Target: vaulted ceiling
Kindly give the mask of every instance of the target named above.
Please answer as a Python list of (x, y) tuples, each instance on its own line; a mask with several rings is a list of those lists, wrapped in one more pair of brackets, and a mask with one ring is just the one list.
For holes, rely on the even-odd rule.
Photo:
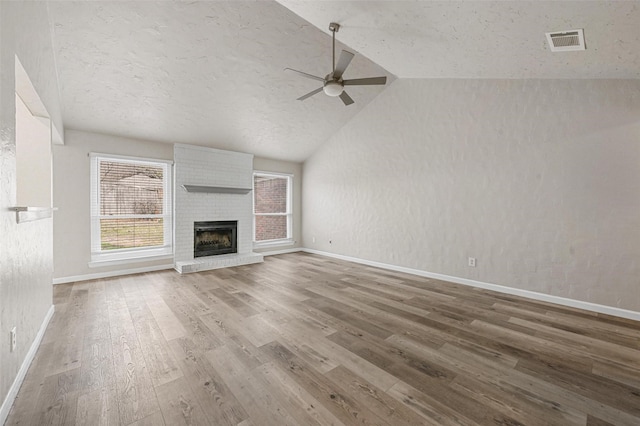
[[(640, 2), (558, 1), (469, 2), (447, 1), (280, 1), (97, 1), (49, 1), (65, 127), (170, 143), (179, 142), (252, 153), (260, 156), (301, 162), (391, 84), (395, 76), (406, 78), (640, 78)], [(331, 37), (327, 26), (332, 20), (341, 24), (337, 46), (357, 53), (344, 78), (388, 75), (387, 86), (348, 87), (348, 92), (356, 103), (346, 108), (340, 100), (320, 93), (302, 102), (295, 98), (319, 87), (322, 83), (283, 72), (285, 66), (321, 76), (331, 71)], [(584, 27), (587, 50), (582, 52), (550, 53), (543, 33)]]
[[(469, 78), (512, 79), (529, 78), (558, 79), (591, 78), (640, 79), (640, 1), (369, 1), (321, 1), (277, 0), (282, 4), (311, 23), (324, 30), (326, 20), (335, 20), (348, 28), (341, 35), (341, 40), (400, 78)], [(557, 32), (572, 29), (584, 29), (587, 50), (580, 52), (551, 53), (545, 38), (545, 32)]]

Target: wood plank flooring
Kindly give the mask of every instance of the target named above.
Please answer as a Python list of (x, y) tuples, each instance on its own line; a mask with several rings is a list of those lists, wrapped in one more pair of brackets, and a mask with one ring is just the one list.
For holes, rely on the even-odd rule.
[(264, 263), (187, 275), (167, 271), (54, 286), (56, 311), (7, 421), (7, 425), (256, 425), (640, 425), (640, 323), (628, 320), (302, 253), (267, 257)]

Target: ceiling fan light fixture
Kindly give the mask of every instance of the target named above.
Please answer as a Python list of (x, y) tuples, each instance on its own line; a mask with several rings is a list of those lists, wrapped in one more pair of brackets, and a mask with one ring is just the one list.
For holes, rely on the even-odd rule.
[(344, 89), (343, 85), (336, 81), (329, 81), (327, 82), (326, 82), (323, 88), (324, 93), (329, 96), (334, 97), (340, 96), (344, 90)]
[(332, 33), (332, 71), (323, 78), (290, 68), (285, 68), (285, 71), (293, 72), (303, 77), (324, 82), (322, 86), (296, 99), (302, 101), (320, 92), (322, 92), (331, 97), (340, 97), (345, 106), (351, 105), (355, 102), (344, 90), (345, 85), (353, 86), (374, 85), (386, 85), (387, 76), (352, 79), (344, 80), (342, 76), (354, 57), (354, 53), (342, 50), (337, 64), (335, 58), (335, 34), (340, 28), (339, 24), (331, 22), (329, 28)]

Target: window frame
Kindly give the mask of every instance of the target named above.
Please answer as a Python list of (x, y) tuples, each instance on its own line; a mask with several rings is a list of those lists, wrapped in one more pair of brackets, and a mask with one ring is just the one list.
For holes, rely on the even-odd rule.
[[(290, 245), (294, 243), (293, 236), (293, 185), (294, 175), (289, 173), (273, 172), (254, 170), (252, 177), (252, 205), (253, 227), (253, 246), (257, 248), (279, 245)], [(287, 204), (286, 213), (256, 213), (255, 208), (255, 176), (273, 177), (276, 178), (287, 178)], [(287, 237), (278, 239), (256, 241), (256, 216), (287, 216)]]
[[(169, 259), (173, 257), (173, 216), (172, 193), (172, 171), (173, 161), (147, 158), (98, 153), (90, 153), (90, 218), (91, 234), (89, 267), (93, 267), (152, 260)], [(100, 215), (100, 191), (99, 162), (106, 161), (153, 166), (163, 168), (163, 210), (161, 214)], [(100, 219), (151, 218), (161, 217), (163, 221), (163, 245), (120, 249), (102, 250)]]

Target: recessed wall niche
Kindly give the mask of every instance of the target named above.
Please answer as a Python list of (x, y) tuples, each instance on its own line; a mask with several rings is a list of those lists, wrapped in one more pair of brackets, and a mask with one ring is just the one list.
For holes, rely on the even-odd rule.
[(28, 207), (52, 207), (52, 172), (51, 125), (49, 117), (24, 69), (16, 56), (15, 74), (16, 138), (16, 205)]

